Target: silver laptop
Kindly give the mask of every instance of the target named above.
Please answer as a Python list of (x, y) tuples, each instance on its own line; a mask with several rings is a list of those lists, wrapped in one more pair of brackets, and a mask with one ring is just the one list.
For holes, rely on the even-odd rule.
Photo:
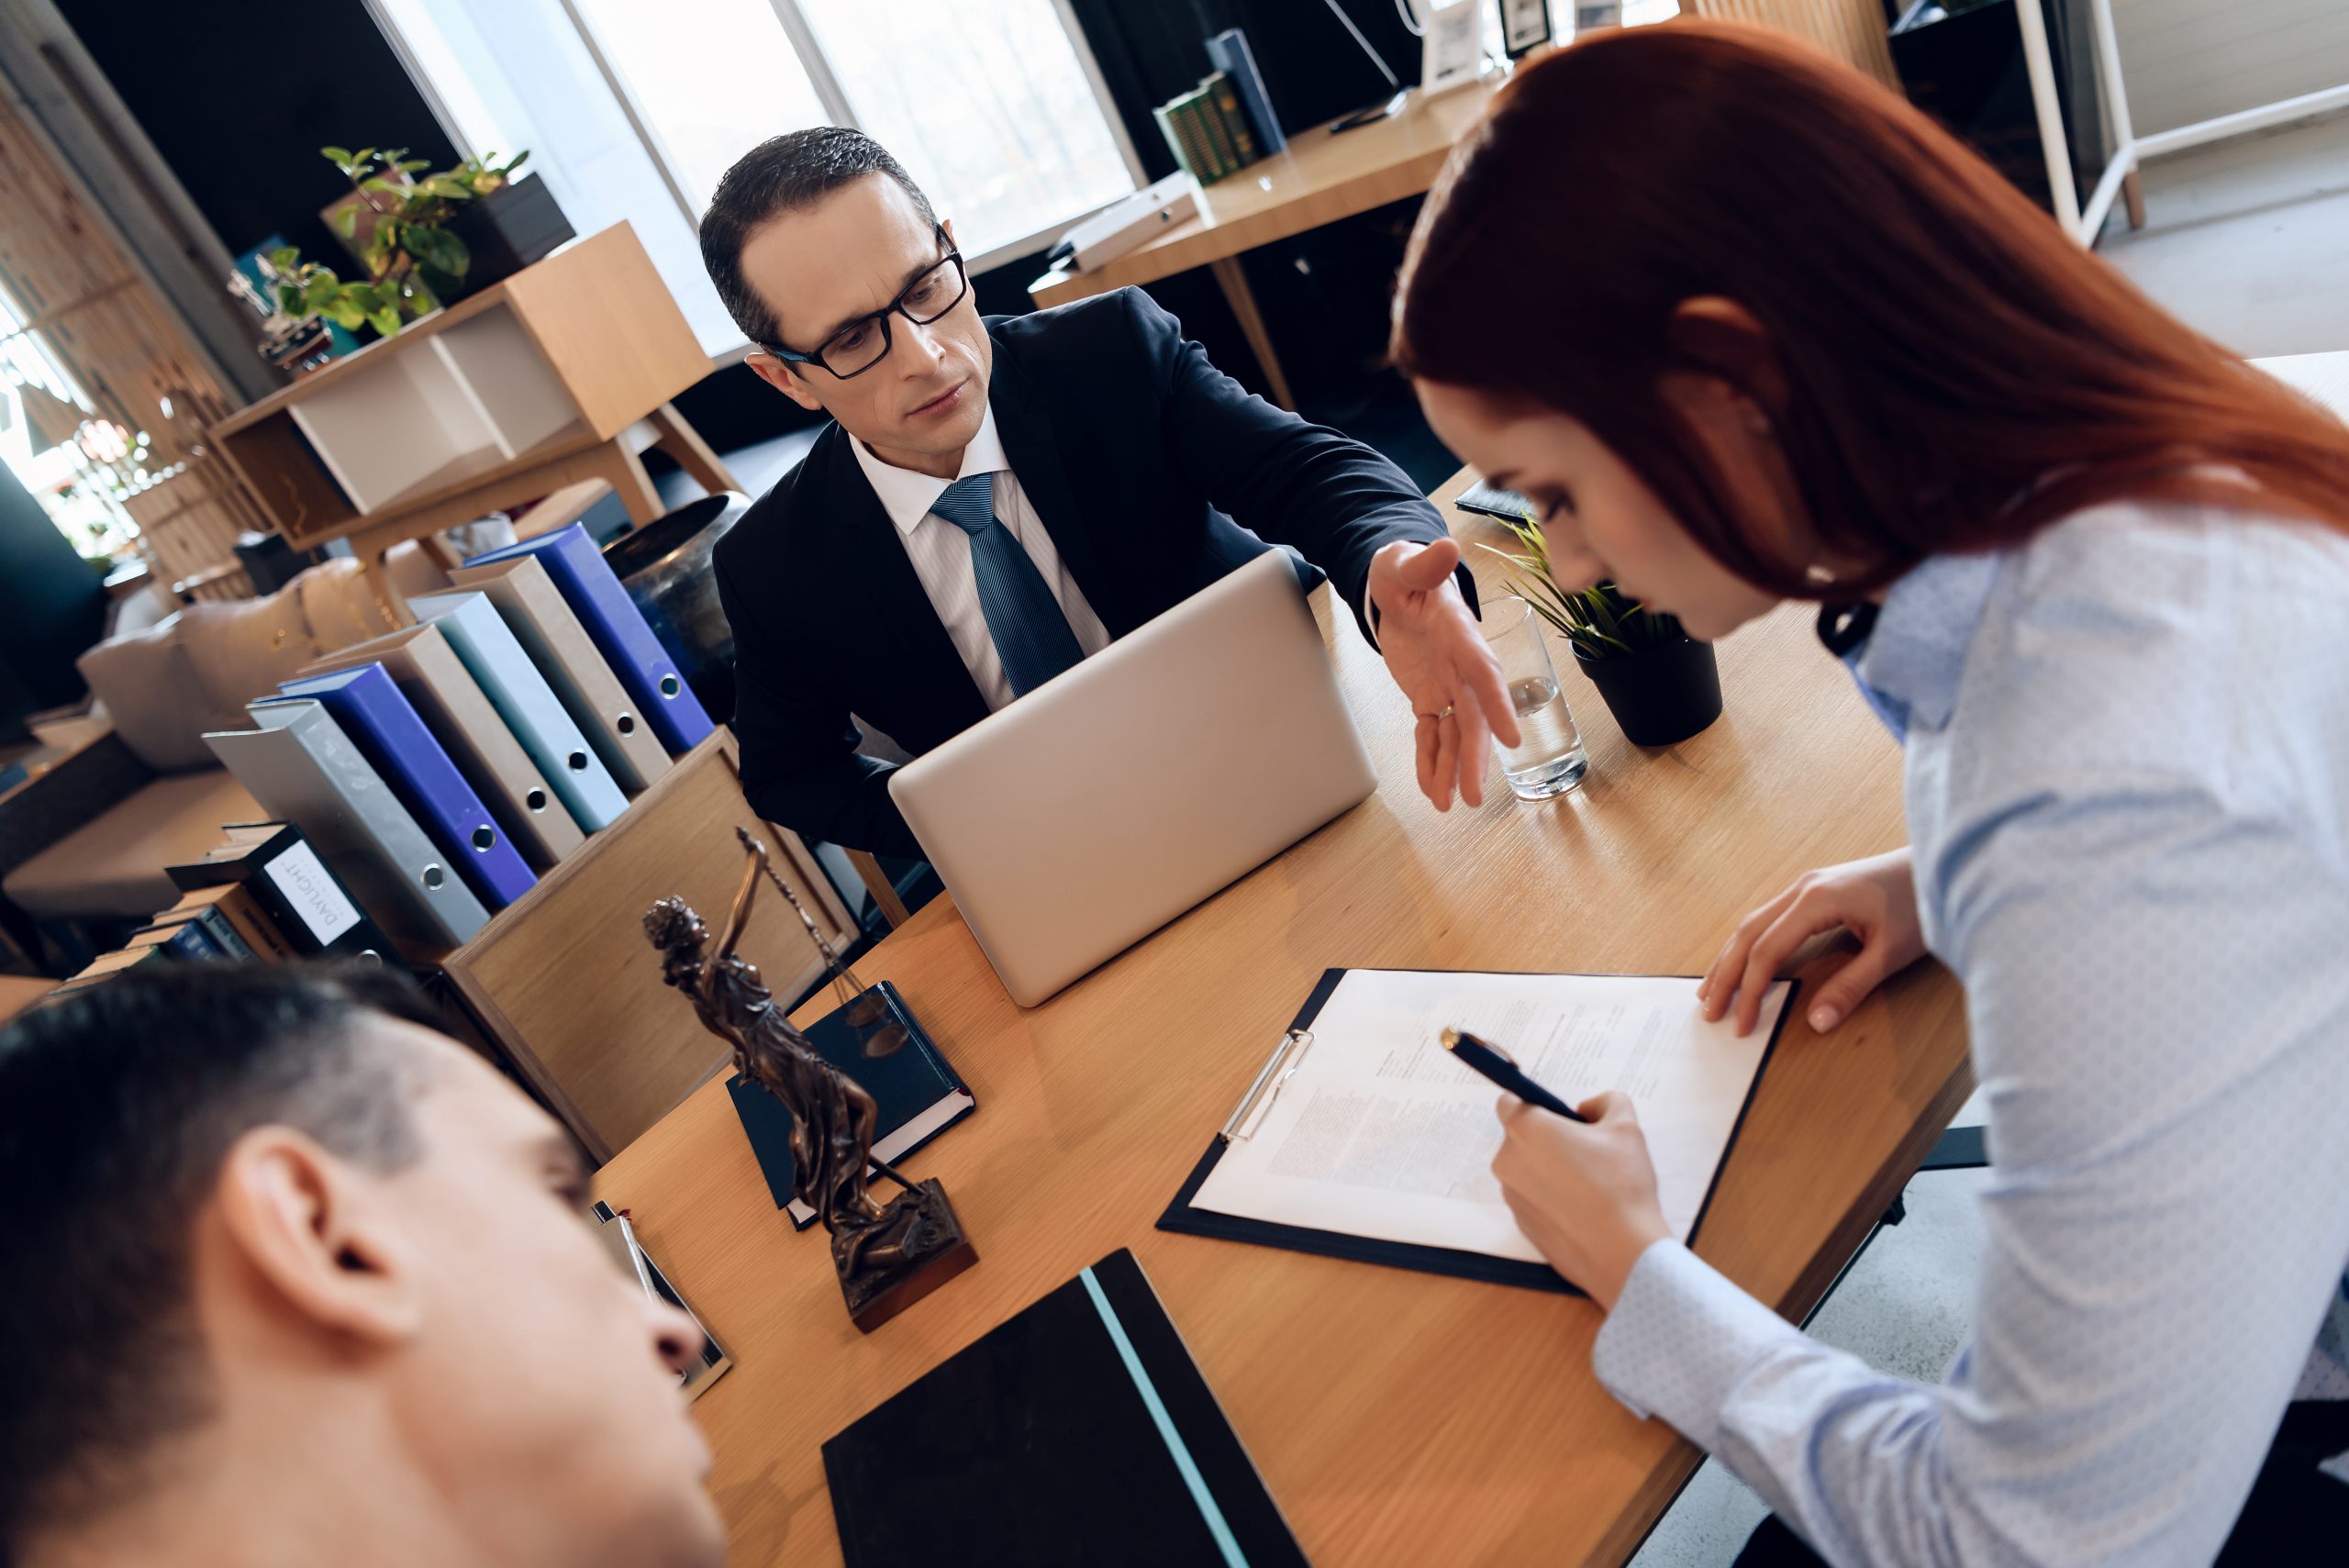
[(1014, 1001), (1031, 1007), (1374, 793), (1377, 775), (1340, 691), (1322, 637), (1285, 551), (1269, 551), (893, 774), (890, 793)]

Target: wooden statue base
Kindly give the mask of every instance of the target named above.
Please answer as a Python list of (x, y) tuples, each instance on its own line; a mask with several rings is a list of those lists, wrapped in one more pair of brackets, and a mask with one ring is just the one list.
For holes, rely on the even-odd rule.
[(885, 1207), (881, 1218), (867, 1226), (838, 1230), (832, 1236), (832, 1251), (851, 1319), (861, 1332), (871, 1332), (975, 1263), (979, 1255), (964, 1233), (941, 1183), (933, 1177), (900, 1193)]

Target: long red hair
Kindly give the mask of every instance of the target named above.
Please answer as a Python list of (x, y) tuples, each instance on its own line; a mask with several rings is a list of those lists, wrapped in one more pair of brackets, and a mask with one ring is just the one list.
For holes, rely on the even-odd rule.
[[(2159, 310), (1952, 137), (1881, 84), (1778, 35), (1733, 26), (1677, 22), (1594, 37), (1525, 69), (1463, 141), (1424, 206), (1401, 275), (1391, 350), (1406, 374), (1530, 400), (1577, 418), (1648, 484), (1704, 548), (1750, 582), (1792, 597), (1844, 596), (1884, 584), (1927, 554), (1998, 548), (2086, 506), (2121, 496), (2247, 501), (2349, 530), (2349, 428)], [(1767, 408), (1821, 547), (1866, 569), (1827, 586), (1759, 540), (1658, 383), (1675, 371), (1738, 377), (1671, 330), (1677, 305), (1708, 295), (1741, 303), (1768, 332), (1784, 398), (1742, 386)], [(2211, 476), (2211, 464), (2239, 471), (2261, 495)]]

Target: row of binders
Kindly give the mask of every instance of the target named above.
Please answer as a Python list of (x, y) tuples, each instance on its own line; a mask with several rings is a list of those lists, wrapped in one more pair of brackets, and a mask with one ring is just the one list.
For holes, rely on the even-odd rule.
[(451, 574), (454, 591), (410, 598), (418, 625), (342, 650), (311, 664), (275, 695), (247, 705), (255, 729), (206, 734), (206, 743), (272, 816), (295, 825), (376, 923), (394, 940), (438, 951), (462, 944), (594, 833), (607, 827), (681, 755), (712, 733), (712, 722), (582, 525), (474, 557)]

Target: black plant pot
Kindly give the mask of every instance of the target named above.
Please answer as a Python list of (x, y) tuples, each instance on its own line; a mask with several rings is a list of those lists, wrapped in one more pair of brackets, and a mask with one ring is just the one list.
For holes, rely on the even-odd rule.
[(464, 242), (471, 256), (463, 284), (467, 294), (505, 280), (574, 237), (574, 231), (543, 181), (532, 175), (520, 177), (482, 197), (462, 204), (447, 228)]
[(1711, 643), (1686, 639), (1593, 662), (1575, 651), (1576, 662), (1597, 687), (1627, 740), (1642, 746), (1665, 746), (1684, 740), (1708, 728), (1723, 711), (1717, 663)]

